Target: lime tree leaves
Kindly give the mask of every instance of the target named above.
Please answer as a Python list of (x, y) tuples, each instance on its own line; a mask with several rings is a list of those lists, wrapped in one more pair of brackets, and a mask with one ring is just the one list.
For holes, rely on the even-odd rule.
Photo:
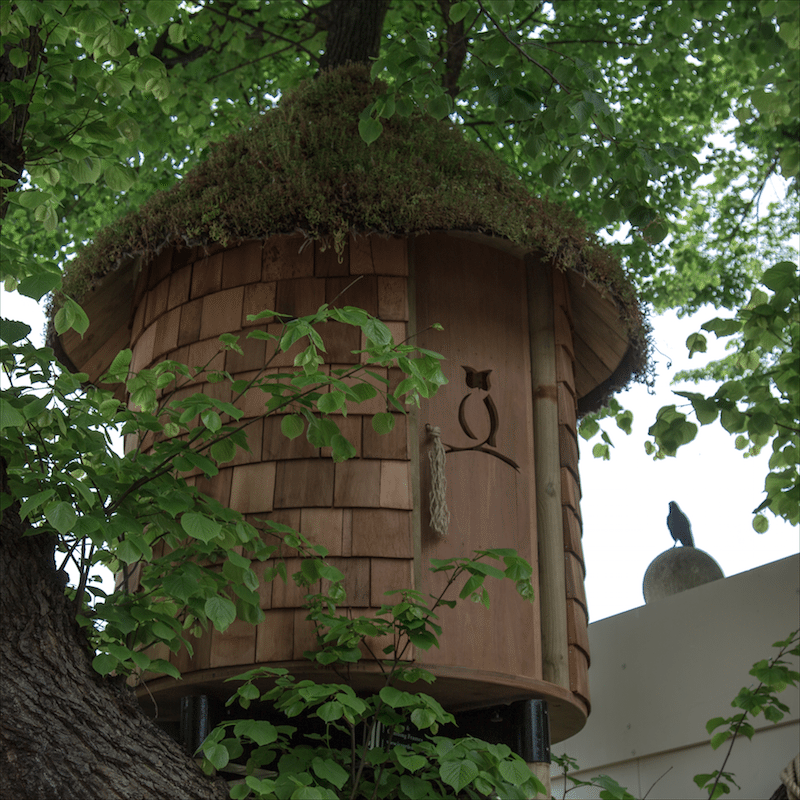
[[(211, 370), (212, 361), (191, 367), (169, 360), (133, 374), (131, 349), (118, 352), (100, 383), (125, 390), (131, 401), (125, 406), (109, 391), (85, 383), (88, 376), (61, 371), (48, 349), (37, 349), (28, 342), (29, 325), (3, 321), (0, 360), (10, 381), (0, 389), (0, 419), (11, 492), (3, 495), (4, 507), (16, 499), (25, 524), (57, 536), (60, 567), (75, 566), (79, 575), (76, 607), (97, 655), (95, 666), (104, 674), (152, 671), (178, 675), (167, 660), (153, 659), (149, 647), (160, 643), (176, 654), (182, 647), (192, 653), (192, 641), (210, 625), (223, 633), (238, 619), (254, 625), (263, 620), (256, 563), (270, 559), (278, 547), (239, 513), (200, 493), (182, 477), (188, 473), (212, 478), (242, 450), (248, 452), (247, 427), (259, 417), (244, 418), (243, 404), (281, 417), (281, 430), (291, 438), (304, 434), (316, 448), (329, 447), (334, 461), (356, 457), (356, 448), (340, 432), (337, 420), (380, 397), (383, 410), (371, 416), (377, 433), (390, 433), (397, 415), (444, 383), (437, 354), (394, 341), (386, 325), (357, 308), (331, 309), (323, 305), (314, 316), (287, 320), (278, 335), (266, 334), (276, 355), (300, 347), (293, 366), (278, 373), (268, 364), (248, 381), (235, 381), (227, 372)], [(325, 348), (322, 336), (328, 323), (356, 325), (364, 333), (363, 363), (332, 372), (321, 364)], [(341, 572), (310, 558), (300, 571), (307, 586), (325, 580), (335, 603), (341, 599)], [(118, 574), (117, 590), (108, 596), (90, 578), (100, 565)], [(325, 657), (358, 659), (358, 649), (343, 639)], [(225, 401), (198, 390), (205, 383), (227, 383), (232, 389)], [(392, 391), (386, 376), (389, 367), (407, 371), (408, 382)], [(110, 445), (109, 430), (127, 437), (125, 455), (117, 453)], [(72, 324), (86, 315), (70, 300), (61, 309)], [(220, 349), (241, 352), (236, 336), (222, 335)], [(31, 294), (51, 284), (24, 279)], [(286, 576), (285, 568), (264, 573), (263, 581)], [(293, 532), (268, 524), (268, 535)], [(252, 392), (260, 403), (247, 400)], [(299, 539), (291, 546), (308, 546)]]
[[(700, 369), (679, 373), (675, 379), (696, 381), (711, 378), (721, 382), (717, 391), (711, 396), (689, 391), (676, 391), (677, 395), (688, 401), (690, 408), (686, 413), (674, 405), (661, 408), (649, 433), (653, 440), (644, 443), (647, 451), (658, 458), (675, 455), (678, 449), (695, 438), (698, 428), (689, 418), (690, 413), (702, 425), (718, 422), (735, 437), (735, 447), (747, 454), (754, 454), (771, 444), (770, 471), (765, 482), (765, 499), (754, 511), (753, 528), (761, 534), (768, 529), (768, 521), (762, 512), (767, 510), (795, 525), (800, 521), (798, 465), (800, 461), (800, 410), (797, 400), (800, 389), (800, 308), (798, 294), (800, 279), (797, 264), (784, 260), (766, 270), (761, 278), (762, 287), (752, 290), (748, 304), (731, 319), (715, 318), (704, 324), (701, 330), (732, 342), (729, 355)], [(691, 354), (706, 351), (705, 334), (697, 333), (689, 337), (687, 344)]]

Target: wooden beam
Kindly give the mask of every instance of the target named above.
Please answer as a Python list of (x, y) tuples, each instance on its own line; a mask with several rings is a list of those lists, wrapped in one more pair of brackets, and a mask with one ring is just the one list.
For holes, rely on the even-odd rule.
[(528, 280), (528, 296), (533, 408), (534, 450), (539, 568), (539, 597), (541, 612), (542, 663), (544, 680), (564, 688), (570, 689), (566, 603), (566, 593), (561, 498), (561, 470), (560, 461), (552, 268), (533, 257), (525, 257)]

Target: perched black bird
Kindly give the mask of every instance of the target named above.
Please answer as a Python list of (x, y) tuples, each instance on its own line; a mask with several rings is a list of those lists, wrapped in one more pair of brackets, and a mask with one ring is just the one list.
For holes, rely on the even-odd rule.
[(676, 545), (679, 540), (683, 546), (694, 547), (694, 544), (689, 520), (674, 501), (669, 502), (669, 513), (667, 519), (667, 525)]

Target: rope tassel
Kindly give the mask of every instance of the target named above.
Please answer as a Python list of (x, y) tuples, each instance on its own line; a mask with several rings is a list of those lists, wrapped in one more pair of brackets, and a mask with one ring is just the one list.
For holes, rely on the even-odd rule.
[(433, 441), (432, 447), (429, 453), (429, 457), (431, 465), (431, 478), (430, 501), (431, 528), (442, 537), (447, 535), (450, 517), (446, 502), (446, 477), (445, 473), (446, 457), (444, 446), (441, 440), (441, 430), (437, 427), (426, 423), (426, 430)]

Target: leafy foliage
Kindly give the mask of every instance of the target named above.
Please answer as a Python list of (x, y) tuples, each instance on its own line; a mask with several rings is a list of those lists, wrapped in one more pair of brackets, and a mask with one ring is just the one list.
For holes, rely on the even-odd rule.
[[(191, 635), (211, 624), (222, 633), (236, 618), (255, 624), (263, 620), (253, 562), (267, 560), (277, 552), (282, 527), (266, 522), (262, 532), (236, 513), (186, 483), (186, 475), (215, 476), (220, 465), (248, 447), (242, 407), (249, 392), (262, 393), (265, 416), (293, 407), (291, 432), (308, 438), (317, 447), (331, 447), (334, 461), (346, 460), (356, 453), (329, 414), (382, 392), (394, 413), (401, 413), (446, 382), (436, 355), (393, 340), (386, 326), (361, 310), (323, 306), (315, 314), (286, 321), (278, 335), (253, 330), (248, 336), (269, 336), (277, 345), (274, 358), (302, 339), (309, 343), (295, 358), (295, 367), (275, 376), (269, 370), (271, 360), (248, 381), (235, 380), (226, 372), (209, 372), (210, 363), (194, 369), (170, 360), (131, 375), (129, 349), (117, 355), (102, 383), (124, 386), (131, 399), (130, 408), (119, 402), (111, 390), (85, 384), (86, 376), (59, 369), (49, 348), (36, 349), (27, 338), (30, 328), (20, 323), (3, 324), (0, 362), (9, 385), (1, 390), (0, 418), (11, 493), (2, 495), (3, 509), (17, 500), (23, 520), (39, 533), (56, 536), (63, 569), (71, 562), (78, 574), (74, 605), (96, 651), (95, 666), (102, 674), (161, 671), (177, 676), (175, 668), (164, 660), (152, 661), (145, 649), (159, 641), (176, 653), (182, 646), (192, 652)], [(358, 325), (366, 336), (368, 363), (328, 374), (320, 368), (324, 343), (317, 329), (329, 320)], [(393, 365), (409, 374), (393, 391), (370, 382), (369, 367)], [(205, 378), (231, 383), (233, 402), (225, 402), (191, 388)], [(89, 580), (99, 564), (122, 576), (116, 591), (108, 596)], [(127, 453), (120, 455), (111, 447), (113, 431), (128, 437)], [(221, 348), (240, 349), (236, 337), (222, 335)], [(388, 431), (385, 411), (375, 424)], [(202, 564), (222, 563), (221, 571)], [(331, 405), (331, 394), (342, 400)]]
[[(715, 318), (704, 324), (702, 330), (730, 340), (730, 355), (699, 370), (678, 374), (676, 380), (699, 380), (710, 377), (722, 383), (710, 398), (696, 392), (676, 391), (677, 395), (688, 400), (695, 418), (703, 426), (718, 420), (725, 430), (736, 436), (736, 448), (753, 455), (771, 443), (770, 471), (765, 484), (766, 499), (754, 510), (753, 528), (760, 533), (766, 531), (768, 523), (762, 511), (766, 510), (796, 525), (800, 520), (800, 506), (797, 501), (800, 491), (800, 407), (797, 400), (800, 389), (800, 277), (797, 266), (790, 262), (781, 262), (766, 270), (761, 280), (763, 288), (754, 289), (747, 304), (731, 319)], [(679, 447), (695, 438), (698, 428), (675, 405), (659, 410), (657, 422), (648, 430), (654, 441), (645, 443), (646, 450), (657, 458), (675, 454)], [(706, 339), (703, 333), (691, 335), (687, 343), (690, 353), (706, 351)]]
[[(231, 789), (232, 798), (314, 797), (319, 798), (401, 798), (412, 800), (452, 797), (466, 791), (468, 797), (492, 796), (522, 800), (545, 790), (524, 761), (504, 745), (492, 744), (470, 737), (451, 739), (437, 735), (440, 726), (455, 721), (434, 698), (422, 692), (411, 693), (395, 686), (397, 682), (433, 681), (435, 676), (402, 660), (410, 644), (423, 650), (437, 645), (441, 629), (435, 621), (437, 607), (456, 605), (444, 597), (465, 573), (469, 577), (459, 597), (473, 597), (488, 606), (488, 596), (482, 585), (485, 576), (514, 580), (519, 595), (532, 601), (531, 566), (510, 549), (494, 549), (476, 552), (470, 557), (434, 561), (433, 571), (444, 572), (447, 582), (439, 595), (426, 598), (414, 589), (387, 593), (396, 601), (382, 606), (373, 617), (355, 617), (336, 608), (345, 601), (342, 574), (324, 562), (324, 548), (314, 547), (300, 535), (291, 533), (284, 540), (304, 556), (301, 570), (292, 578), (309, 591), (304, 601), (317, 632), (317, 648), (304, 655), (322, 665), (332, 667), (346, 680), (350, 666), (366, 654), (379, 659), (369, 641), (388, 641), (379, 662), (384, 683), (377, 694), (359, 697), (347, 683), (322, 684), (309, 680), (297, 681), (282, 668), (258, 667), (232, 679), (240, 684), (228, 702), (249, 710), (257, 705), (280, 712), (287, 722), (303, 716), (324, 722), (324, 734), (306, 734), (300, 742), (292, 741), (297, 728), (260, 719), (230, 721), (220, 724), (201, 745), (206, 770), (219, 769), (247, 754), (245, 782)], [(326, 591), (312, 591), (312, 586), (322, 581)], [(491, 565), (488, 560), (505, 563), (505, 570)], [(272, 686), (265, 691), (260, 686), (266, 681)]]

